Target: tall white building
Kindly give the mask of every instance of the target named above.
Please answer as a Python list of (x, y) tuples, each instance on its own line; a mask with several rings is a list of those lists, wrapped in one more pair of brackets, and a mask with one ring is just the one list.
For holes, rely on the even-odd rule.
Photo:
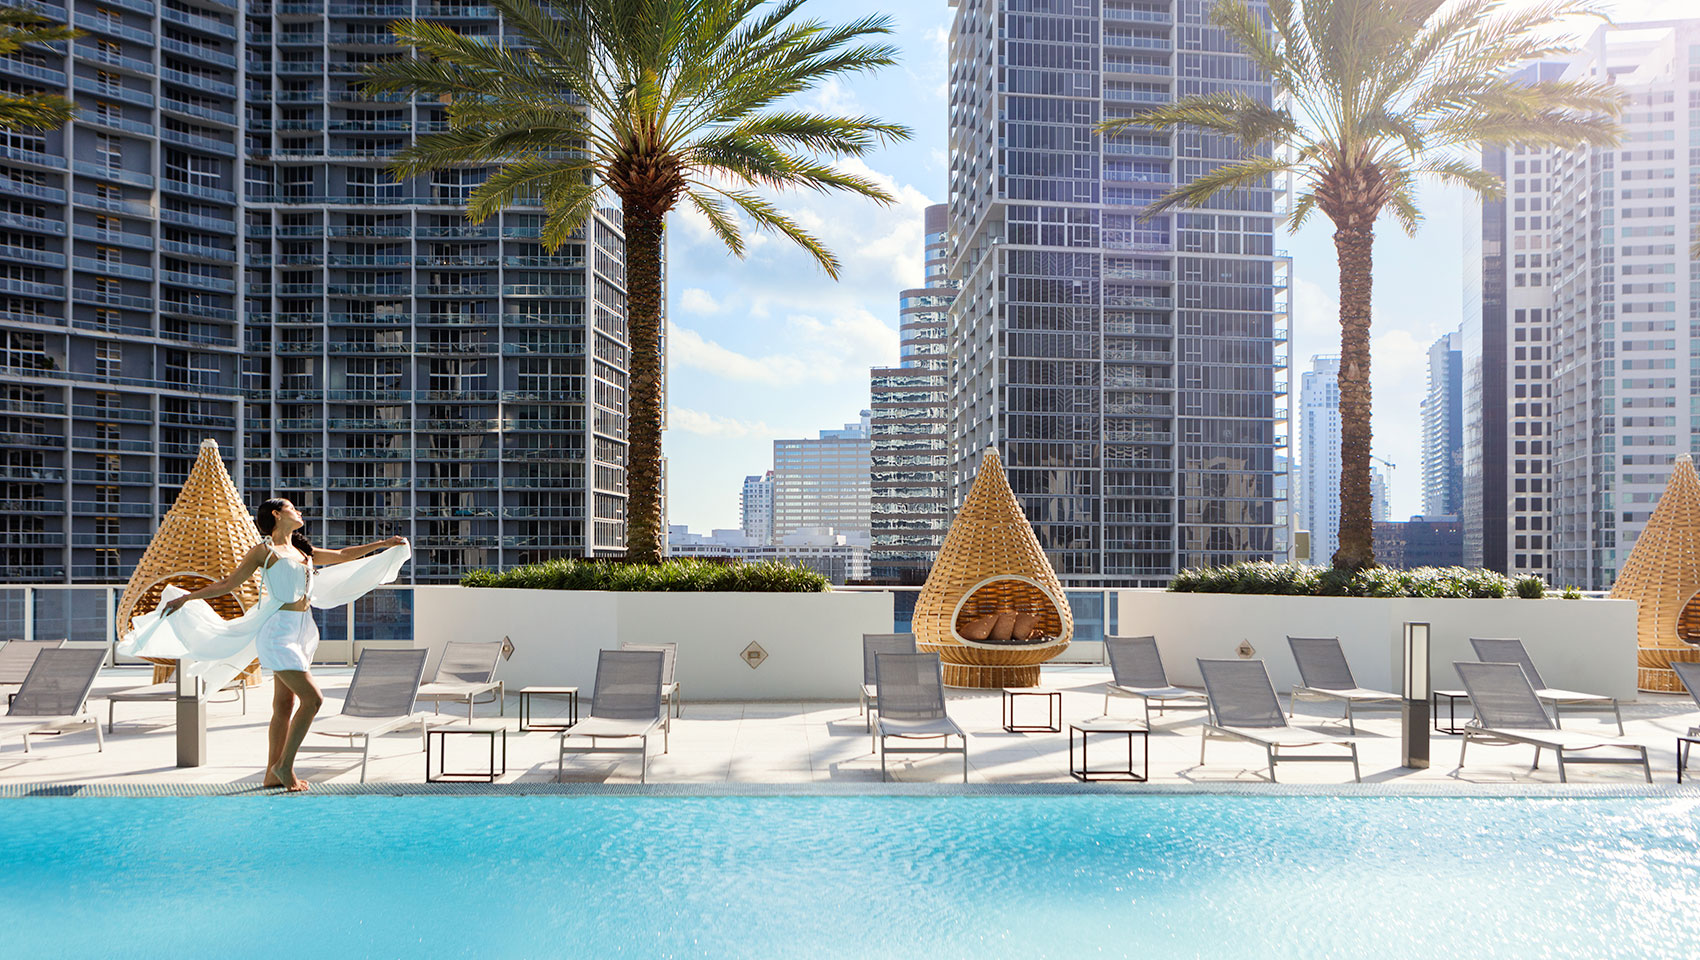
[(1558, 152), (1552, 157), (1545, 184), (1548, 209), (1546, 281), (1551, 293), (1553, 530), (1554, 581), (1594, 589), (1609, 588), (1661, 494), (1674, 456), (1700, 447), (1700, 269), (1690, 251), (1700, 219), (1700, 19), (1601, 27), (1586, 41), (1584, 53), (1565, 67), (1566, 79), (1609, 79), (1628, 96), (1622, 144), (1614, 148)]
[(1174, 186), (1241, 157), (1234, 142), (1189, 129), (1099, 136), (1098, 123), (1192, 94), (1232, 92), (1269, 102), (1272, 87), (1209, 19), (1214, 0), (957, 0), (949, 41), (950, 277), (961, 285), (949, 314), (953, 499), (960, 503), (988, 446), (998, 447), (1014, 491), (1059, 577), (1067, 584), (1163, 584), (1179, 569), (1285, 555), (1285, 513), (1277, 478), (1286, 435), (1286, 258), (1275, 249), (1275, 224), (1287, 205), (1284, 182), (1228, 192), (1206, 206), (1145, 218), (1141, 210)]
[(1341, 478), (1341, 428), (1338, 383), (1339, 357), (1317, 356), (1311, 360), (1312, 369), (1302, 374), (1299, 396), (1299, 472), (1297, 493), (1302, 503), (1300, 522), (1310, 533), (1310, 563), (1329, 565), (1338, 547), (1340, 482)]
[(740, 497), (740, 524), (743, 535), (752, 544), (765, 545), (773, 542), (774, 471), (770, 470), (764, 474), (748, 476), (744, 479)]
[[(1460, 518), (1462, 523), (1465, 565), (1551, 578), (1552, 430), (1552, 295), (1553, 157), (1544, 150), (1491, 148), (1483, 152), (1483, 167), (1503, 178), (1504, 198), (1471, 208), (1465, 235), (1464, 315), (1460, 346), (1463, 422)], [(1562, 64), (1538, 64), (1521, 71), (1525, 81), (1554, 80), (1563, 72)]]

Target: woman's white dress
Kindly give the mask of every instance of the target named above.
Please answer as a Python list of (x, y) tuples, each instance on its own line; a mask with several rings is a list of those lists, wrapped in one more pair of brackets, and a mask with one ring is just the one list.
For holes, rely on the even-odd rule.
[(156, 610), (134, 618), (132, 628), (118, 644), (118, 652), (131, 656), (181, 660), (188, 675), (202, 677), (208, 689), (217, 690), (228, 683), (258, 656), (267, 669), (307, 669), (319, 636), (309, 611), (285, 611), (280, 608), (305, 596), (313, 608), (328, 609), (352, 602), (379, 585), (393, 581), (412, 554), (409, 545), (399, 545), (362, 558), (314, 570), (311, 564), (277, 555), (270, 567), (261, 568), (262, 596), (242, 617), (226, 621), (203, 600), (191, 601), (169, 616), (163, 615), (164, 603), (189, 591), (168, 585)]

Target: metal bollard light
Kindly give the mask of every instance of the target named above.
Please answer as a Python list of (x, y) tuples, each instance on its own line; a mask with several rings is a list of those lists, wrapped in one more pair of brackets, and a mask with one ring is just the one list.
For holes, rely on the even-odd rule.
[(176, 766), (181, 767), (196, 767), (204, 764), (207, 750), (207, 704), (202, 695), (202, 683), (200, 678), (189, 675), (180, 660), (174, 674), (176, 685), (176, 717), (177, 725), (176, 748)]
[(1430, 623), (1406, 622), (1403, 629), (1402, 735), (1404, 767), (1426, 770), (1430, 763)]

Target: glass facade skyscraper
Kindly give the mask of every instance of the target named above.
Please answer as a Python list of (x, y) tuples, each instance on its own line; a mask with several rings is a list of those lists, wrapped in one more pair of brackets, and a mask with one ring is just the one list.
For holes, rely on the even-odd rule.
[(940, 548), (950, 517), (949, 413), (947, 315), (956, 290), (946, 274), (948, 247), (948, 206), (939, 203), (925, 210), (925, 286), (900, 293), (900, 366), (871, 370), (871, 577), (878, 582), (923, 583)]
[(1421, 403), (1423, 512), (1426, 517), (1457, 516), (1461, 505), (1462, 479), (1462, 377), (1461, 333), (1453, 332), (1441, 337), (1428, 350), (1428, 379), (1426, 395)]
[(950, 275), (961, 287), (950, 312), (953, 499), (961, 502), (985, 447), (999, 446), (1014, 490), (1058, 574), (1069, 584), (1162, 584), (1178, 569), (1285, 555), (1285, 508), (1276, 476), (1286, 438), (1286, 259), (1274, 247), (1274, 224), (1285, 201), (1281, 183), (1224, 194), (1207, 207), (1142, 219), (1141, 209), (1173, 186), (1240, 157), (1233, 142), (1191, 130), (1098, 136), (1097, 123), (1184, 95), (1232, 89), (1269, 101), (1273, 88), (1209, 21), (1210, 0), (958, 0), (950, 37)]
[(28, 6), (87, 32), (74, 42), (0, 58), (0, 74), (13, 92), (62, 91), (81, 105), (76, 121), (44, 135), (8, 134), (0, 147), (3, 369), (5, 458), (0, 470), (4, 562), (13, 580), (120, 580), (128, 573), (187, 473), (202, 437), (218, 440), (247, 498), (291, 495), (314, 520), (309, 532), (328, 547), (400, 532), (416, 541), (415, 580), (451, 580), (466, 568), (556, 556), (612, 554), (623, 550), (625, 338), (622, 241), (617, 221), (599, 213), (579, 238), (551, 254), (537, 243), (542, 210), (524, 207), (472, 226), (459, 209), (485, 171), (466, 169), (401, 183), (390, 179), (385, 160), (416, 134), (444, 129), (444, 106), (431, 100), (366, 99), (357, 90), (365, 64), (397, 54), (387, 23), (416, 15), (495, 39), (504, 29), (494, 9), (470, 4), (62, 0)]

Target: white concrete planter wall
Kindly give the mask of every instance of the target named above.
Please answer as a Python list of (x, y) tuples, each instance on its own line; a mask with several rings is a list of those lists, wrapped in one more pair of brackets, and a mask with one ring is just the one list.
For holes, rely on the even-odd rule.
[[(678, 642), (677, 676), (684, 700), (855, 699), (861, 680), (861, 634), (892, 632), (893, 604), (891, 593), (834, 592), (813, 594), (565, 591), (421, 586), (414, 591), (414, 644), (431, 650), (427, 670), (433, 671), (447, 640), (497, 640), (509, 635), (517, 650), (497, 671), (511, 693), (527, 684), (579, 685), (588, 707), (599, 649), (617, 648), (621, 642)], [(741, 654), (753, 640), (764, 649), (768, 657), (753, 670)]]
[(1339, 637), (1356, 680), (1361, 686), (1398, 692), (1402, 679), (1402, 626), (1407, 621), (1430, 622), (1432, 675), (1435, 688), (1462, 688), (1452, 662), (1475, 659), (1469, 637), (1516, 637), (1523, 640), (1544, 680), (1554, 687), (1634, 699), (1636, 695), (1636, 605), (1631, 600), (1415, 599), (1338, 598), (1176, 593), (1154, 590), (1123, 590), (1119, 597), (1119, 633), (1124, 636), (1155, 635), (1172, 683), (1200, 685), (1197, 658), (1234, 658), (1240, 642), (1249, 641), (1268, 668), (1277, 691), (1284, 693), (1300, 680), (1286, 636)]

